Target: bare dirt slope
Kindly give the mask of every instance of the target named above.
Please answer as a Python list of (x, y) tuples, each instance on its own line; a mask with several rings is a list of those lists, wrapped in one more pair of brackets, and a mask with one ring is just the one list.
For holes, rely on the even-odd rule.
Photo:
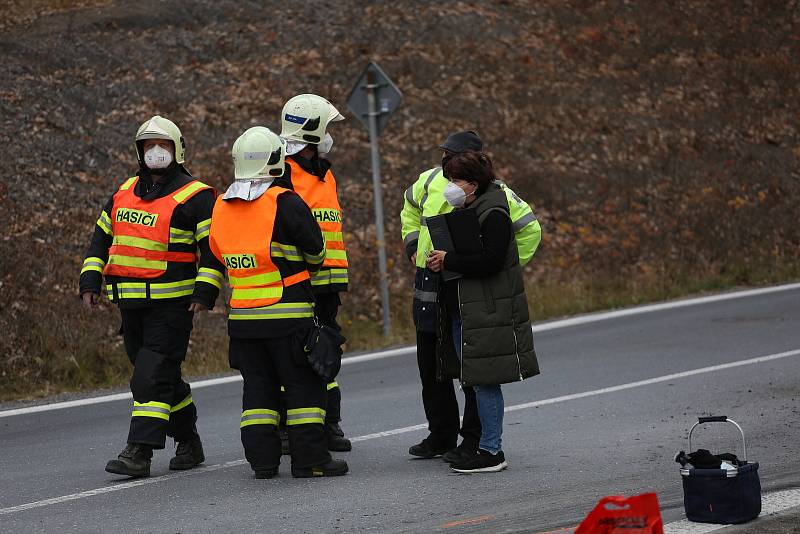
[[(4, 228), (0, 263), (0, 395), (46, 390), (49, 384), (100, 384), (121, 380), (125, 371), (112, 310), (91, 317), (80, 312), (75, 293), (82, 256), (101, 205), (119, 182), (136, 171), (131, 139), (138, 124), (156, 112), (179, 123), (188, 143), (188, 166), (196, 177), (223, 188), (232, 172), (228, 149), (238, 134), (254, 123), (276, 127), (281, 104), (293, 94), (309, 91), (324, 95), (341, 107), (365, 61), (376, 59), (404, 92), (405, 101), (381, 139), (392, 287), (402, 295), (412, 273), (402, 257), (397, 216), (405, 187), (440, 157), (434, 148), (449, 131), (474, 127), (484, 137), (503, 178), (535, 206), (545, 230), (545, 241), (530, 272), (532, 284), (586, 277), (671, 278), (731, 274), (743, 284), (796, 265), (800, 257), (798, 157), (800, 153), (800, 4), (796, 1), (651, 2), (646, 0), (443, 2), (392, 1), (280, 2), (198, 1), (196, 2), (12, 2), (0, 22), (0, 53), (4, 74), (0, 82), (0, 147), (0, 220)], [(363, 320), (379, 317), (367, 134), (353, 118), (335, 126), (333, 159), (341, 187), (353, 272), (347, 314)], [(225, 366), (223, 315), (213, 314), (199, 322), (192, 349), (194, 370), (207, 371)]]

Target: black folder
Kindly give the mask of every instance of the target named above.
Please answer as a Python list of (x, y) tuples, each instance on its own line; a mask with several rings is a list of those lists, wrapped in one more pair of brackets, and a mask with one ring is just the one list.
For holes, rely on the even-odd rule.
[[(469, 209), (460, 209), (446, 214), (427, 218), (426, 222), (431, 238), (434, 249), (448, 252), (469, 253), (479, 253), (482, 249), (480, 234), (480, 225), (475, 210)], [(462, 277), (459, 273), (442, 269), (442, 276), (447, 281)]]

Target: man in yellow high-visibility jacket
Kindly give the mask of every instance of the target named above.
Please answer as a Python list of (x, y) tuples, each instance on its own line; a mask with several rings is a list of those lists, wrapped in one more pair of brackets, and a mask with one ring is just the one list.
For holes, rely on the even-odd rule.
[[(408, 450), (411, 455), (424, 458), (432, 458), (443, 455), (449, 463), (459, 462), (476, 453), (481, 433), (474, 393), (471, 387), (464, 387), (465, 407), (463, 425), (459, 421), (459, 409), (452, 381), (437, 382), (436, 377), (436, 338), (437, 324), (436, 299), (440, 277), (426, 268), (425, 257), (434, 248), (425, 222), (426, 218), (446, 213), (454, 209), (446, 202), (443, 192), (448, 182), (442, 172), (443, 165), (423, 172), (411, 187), (405, 191), (404, 207), (401, 212), (402, 232), (406, 255), (416, 266), (413, 309), (417, 338), (417, 356), (422, 388), (423, 405), (429, 425), (429, 436)], [(525, 265), (531, 260), (541, 240), (541, 227), (530, 206), (505, 185), (501, 184), (507, 197), (521, 264)], [(440, 147), (443, 151), (443, 164), (456, 153), (481, 152), (484, 144), (474, 131), (462, 131), (450, 135)], [(459, 432), (463, 438), (462, 443), (456, 447)]]

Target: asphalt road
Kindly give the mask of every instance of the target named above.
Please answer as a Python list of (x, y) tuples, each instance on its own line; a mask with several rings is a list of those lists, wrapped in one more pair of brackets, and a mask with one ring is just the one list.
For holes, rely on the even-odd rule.
[[(698, 415), (724, 414), (739, 422), (747, 433), (749, 459), (759, 461), (764, 492), (800, 486), (800, 464), (797, 457), (800, 438), (800, 289), (606, 319), (536, 333), (536, 344), (543, 375), (504, 388), (507, 408), (503, 446), (511, 468), (499, 474), (456, 475), (441, 460), (414, 460), (406, 454), (408, 447), (425, 436), (419, 381), (414, 354), (346, 365), (339, 378), (343, 393), (344, 430), (356, 440), (353, 452), (339, 454), (350, 463), (351, 472), (347, 477), (311, 480), (291, 478), (286, 456), (278, 479), (255, 480), (243, 457), (238, 431), (241, 382), (195, 390), (207, 460), (205, 468), (175, 475), (166, 468), (172, 449), (155, 453), (152, 478), (133, 482), (104, 473), (104, 463), (120, 451), (127, 433), (130, 400), (0, 418), (0, 532), (250, 532), (260, 528), (267, 532), (542, 532), (575, 526), (603, 495), (656, 491), (666, 523), (683, 518), (681, 480), (672, 456), (686, 445), (687, 431)], [(695, 445), (723, 452), (738, 446), (738, 434), (728, 425), (714, 425), (695, 432)], [(726, 365), (772, 355), (778, 356), (734, 366)]]

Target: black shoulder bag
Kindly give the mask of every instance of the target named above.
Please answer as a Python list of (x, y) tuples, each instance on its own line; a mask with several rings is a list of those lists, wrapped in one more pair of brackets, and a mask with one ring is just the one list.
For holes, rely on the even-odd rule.
[(339, 332), (325, 325), (320, 324), (315, 316), (314, 324), (307, 337), (304, 344), (304, 349), (308, 361), (314, 371), (327, 383), (331, 382), (337, 375), (341, 367), (342, 345), (346, 340)]

